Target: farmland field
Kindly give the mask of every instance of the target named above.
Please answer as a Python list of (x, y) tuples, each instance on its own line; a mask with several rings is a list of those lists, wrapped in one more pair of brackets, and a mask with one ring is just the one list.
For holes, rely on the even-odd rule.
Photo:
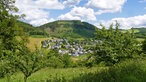
[(29, 42), (28, 47), (33, 50), (35, 49), (35, 47), (36, 45), (39, 49), (41, 46), (41, 41), (47, 40), (49, 38), (39, 38), (29, 37)]

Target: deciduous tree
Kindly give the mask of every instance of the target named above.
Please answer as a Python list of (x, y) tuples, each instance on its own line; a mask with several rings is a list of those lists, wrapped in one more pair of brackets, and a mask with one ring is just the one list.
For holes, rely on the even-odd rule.
[[(16, 37), (18, 32), (18, 28), (16, 24), (16, 19), (17, 21), (18, 16), (12, 14), (13, 12), (17, 12), (18, 9), (14, 6), (15, 1), (13, 0), (0, 0), (0, 44), (1, 48), (0, 53), (0, 68), (4, 70), (1, 70), (1, 76), (5, 76), (6, 75), (8, 77), (10, 77), (11, 73), (12, 75), (15, 70), (13, 64), (12, 64), (14, 61), (12, 57), (13, 56), (14, 56), (17, 50), (18, 39), (17, 41)], [(8, 80), (9, 82), (9, 79)]]
[[(101, 25), (102, 29), (97, 29), (96, 32), (96, 38), (99, 42), (96, 47), (95, 52), (95, 57), (98, 63), (102, 61), (106, 62), (107, 63), (114, 64), (124, 59), (129, 58), (133, 58), (135, 54), (137, 54), (139, 52), (139, 48), (138, 43), (136, 40), (135, 36), (134, 35), (134, 31), (132, 30), (131, 34), (129, 31), (125, 32), (125, 33), (119, 30), (119, 23), (114, 24), (116, 25), (111, 24), (109, 28), (110, 29), (105, 29), (107, 28), (103, 25)], [(112, 28), (115, 27), (115, 29)]]

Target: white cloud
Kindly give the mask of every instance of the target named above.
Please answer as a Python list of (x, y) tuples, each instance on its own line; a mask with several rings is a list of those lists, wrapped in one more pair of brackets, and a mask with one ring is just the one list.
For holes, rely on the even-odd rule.
[(19, 6), (25, 5), (30, 7), (37, 8), (51, 9), (64, 9), (64, 5), (60, 2), (57, 0), (16, 0), (16, 5)]
[(52, 18), (48, 20), (49, 19), (41, 18), (43, 19), (33, 20), (29, 23), (36, 26), (42, 25), (49, 22), (55, 21), (56, 20)]
[(77, 16), (73, 16), (71, 13), (66, 13), (68, 14), (61, 15), (58, 17), (59, 19), (64, 20), (81, 20), (81, 17)]
[(98, 15), (105, 13), (111, 13), (120, 12), (121, 11), (124, 4), (127, 0), (89, 0), (87, 4), (86, 5), (87, 7), (91, 7), (99, 9), (100, 10), (95, 13)]
[(67, 0), (63, 2), (64, 5), (69, 6), (74, 6), (80, 3), (81, 0)]
[[(120, 28), (125, 29), (129, 29), (133, 27), (139, 28), (140, 27), (146, 27), (146, 13), (145, 15), (141, 15), (132, 17), (124, 18), (113, 18), (112, 20), (106, 21), (101, 21), (102, 24), (106, 26), (108, 26), (116, 21), (119, 23), (120, 23), (121, 27), (120, 25)], [(94, 24), (97, 26), (99, 26), (99, 23)]]
[(96, 21), (96, 17), (94, 13), (94, 10), (90, 8), (80, 7), (74, 7), (71, 11), (65, 14), (58, 17), (59, 19), (72, 20), (85, 20), (92, 21)]
[(34, 1), (34, 4), (40, 8), (51, 9), (64, 9), (64, 5), (57, 0), (38, 0)]
[(48, 21), (49, 23), (50, 19), (49, 16), (49, 12), (44, 9), (62, 9), (64, 8), (63, 4), (62, 4), (57, 0), (16, 0), (16, 4), (15, 2), (16, 7), (18, 7), (19, 11), (17, 14), (25, 14), (26, 16), (24, 21), (28, 21), (27, 22), (36, 26), (41, 25), (47, 22)]

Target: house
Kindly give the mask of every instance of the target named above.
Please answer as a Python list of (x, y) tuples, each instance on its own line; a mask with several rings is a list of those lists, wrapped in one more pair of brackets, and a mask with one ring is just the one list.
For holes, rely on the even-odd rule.
[(57, 39), (51, 38), (53, 39), (42, 41), (41, 44), (42, 42), (42, 47), (45, 48), (52, 49), (56, 49), (61, 55), (66, 54), (74, 56), (77, 56), (89, 53), (93, 53), (93, 51), (89, 48), (85, 49), (84, 46), (85, 45), (91, 45), (95, 44), (95, 46), (97, 42), (100, 42), (97, 40), (90, 42), (92, 41), (88, 42), (90, 41), (75, 42), (71, 42), (66, 39), (63, 39), (59, 38), (61, 39)]

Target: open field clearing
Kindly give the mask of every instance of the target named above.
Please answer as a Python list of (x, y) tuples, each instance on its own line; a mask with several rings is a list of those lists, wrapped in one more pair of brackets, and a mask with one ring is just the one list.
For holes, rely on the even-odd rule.
[(33, 50), (35, 49), (35, 47), (36, 45), (39, 49), (41, 46), (41, 41), (47, 40), (49, 38), (37, 38), (29, 37), (29, 42), (28, 47)]

